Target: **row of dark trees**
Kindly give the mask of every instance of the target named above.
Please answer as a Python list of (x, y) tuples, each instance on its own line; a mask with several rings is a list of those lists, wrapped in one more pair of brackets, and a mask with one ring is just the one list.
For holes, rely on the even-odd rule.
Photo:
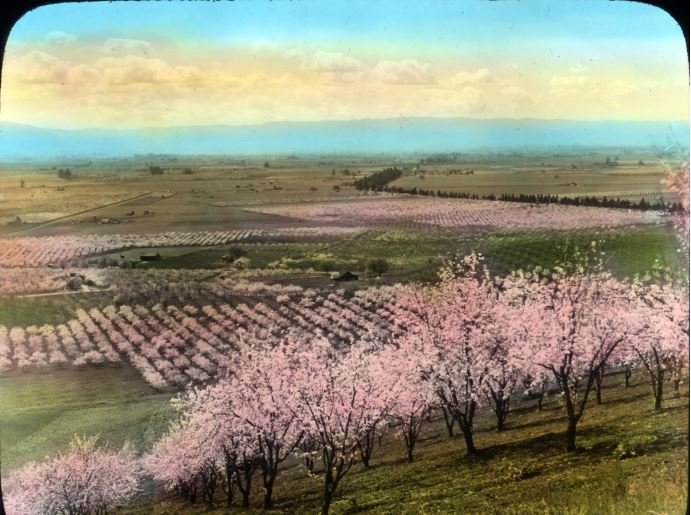
[(67, 168), (64, 169), (60, 168), (62, 169), (58, 169), (57, 174), (59, 178), (68, 180), (72, 179), (72, 173), (71, 169)]
[(401, 177), (404, 171), (396, 167), (391, 168), (387, 168), (373, 174), (357, 180), (354, 183), (355, 188), (359, 190), (386, 191), (385, 189), (389, 183)]
[(447, 198), (452, 198), (515, 202), (538, 204), (557, 204), (579, 206), (587, 206), (626, 209), (668, 211), (674, 213), (683, 211), (682, 205), (678, 203), (669, 203), (662, 200), (651, 202), (642, 199), (638, 202), (617, 198), (589, 196), (561, 197), (557, 195), (541, 194), (502, 194), (497, 196), (493, 194), (481, 195), (475, 193), (461, 192), (453, 192), (412, 187), (414, 188), (391, 187), (386, 185), (374, 190), (394, 193)]

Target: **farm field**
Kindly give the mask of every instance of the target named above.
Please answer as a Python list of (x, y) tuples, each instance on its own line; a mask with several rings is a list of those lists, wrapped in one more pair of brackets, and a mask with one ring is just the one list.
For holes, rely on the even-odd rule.
[[(257, 210), (244, 209), (249, 206), (325, 201), (346, 201), (353, 196), (363, 196), (352, 185), (353, 180), (391, 165), (391, 158), (347, 159), (339, 158), (319, 159), (252, 161), (240, 166), (212, 158), (182, 159), (172, 162), (162, 162), (163, 175), (149, 175), (147, 162), (142, 160), (96, 161), (85, 168), (75, 168), (73, 180), (58, 179), (52, 166), (68, 166), (62, 162), (31, 165), (3, 165), (3, 191), (0, 200), (0, 231), (33, 235), (125, 232), (148, 233), (185, 230), (187, 226), (200, 230), (247, 228), (295, 225), (295, 220), (257, 215)], [(573, 170), (570, 165), (577, 157), (538, 156), (515, 158), (508, 155), (502, 158), (470, 155), (449, 163), (430, 165), (423, 181), (413, 170), (420, 165), (420, 158), (410, 157), (397, 160), (409, 176), (394, 181), (392, 185), (484, 194), (519, 193), (546, 193), (564, 195), (614, 195), (629, 199), (655, 199), (663, 189), (661, 182), (668, 168), (676, 166), (676, 162), (660, 163), (651, 155), (620, 156), (621, 164), (615, 170), (602, 164), (607, 156), (598, 155), (578, 161), (584, 169)], [(443, 175), (449, 170), (475, 171), (473, 175)], [(44, 225), (37, 223), (75, 214), (61, 221)], [(118, 201), (127, 201), (112, 207), (98, 207)], [(551, 167), (543, 174), (539, 167), (551, 163)], [(29, 223), (13, 224), (17, 216)], [(100, 224), (104, 218), (118, 223)], [(647, 164), (639, 166), (635, 163), (642, 158)], [(188, 168), (193, 175), (183, 174)]]
[[(6, 215), (0, 234), (0, 397), (3, 476), (65, 449), (74, 435), (93, 435), (117, 448), (128, 442), (139, 456), (149, 456), (177, 416), (169, 400), (190, 387), (208, 387), (248, 341), (317, 341), (336, 349), (394, 341), (406, 333), (401, 317), (415, 313), (399, 301), (408, 286), (438, 284), (440, 269), (468, 254), (480, 255), (494, 278), (536, 271), (543, 279), (597, 250), (604, 270), (623, 282), (638, 277), (644, 284), (687, 283), (686, 252), (673, 225), (672, 215), (664, 212), (423, 197), (356, 190), (352, 180), (391, 165), (387, 158), (258, 160), (240, 165), (230, 159), (182, 158), (159, 175), (149, 175), (145, 161), (96, 161), (69, 180), (55, 179), (53, 170), (25, 168), (1, 179), (9, 184), (0, 203)], [(565, 455), (561, 439), (565, 418), (557, 394), (547, 397), (545, 411), (535, 412), (533, 401), (514, 400), (505, 432), (493, 430), (493, 413), (484, 405), (475, 420), (479, 456), (465, 458), (462, 438), (449, 439), (436, 407), (432, 423), (424, 424), (414, 464), (405, 463), (404, 447), (393, 432), (385, 432), (368, 471), (356, 462), (334, 499), (332, 513), (486, 512), (489, 506), (510, 505), (506, 513), (593, 512), (602, 504), (612, 505), (612, 513), (645, 511), (656, 506), (673, 513), (683, 500), (679, 490), (687, 462), (680, 451), (689, 439), (681, 421), (688, 413), (687, 381), (679, 398), (666, 391), (664, 411), (654, 414), (646, 376), (639, 367), (632, 388), (623, 388), (620, 368), (610, 367), (602, 407), (589, 400), (587, 415), (579, 427), (578, 452)], [(535, 169), (544, 158), (570, 177), (577, 175), (596, 193), (610, 195), (615, 186), (633, 197), (660, 184), (664, 172), (624, 164), (616, 171), (572, 170), (564, 157), (507, 158), (468, 156), (461, 166), (475, 170), (473, 175), (444, 175), (444, 165), (425, 165), (425, 180), (412, 173), (422, 160), (410, 157), (403, 181), (460, 185), (458, 191), (485, 193), (511, 186), (511, 192), (566, 194), (567, 190)], [(299, 458), (290, 457), (284, 464), (275, 491), (274, 513), (310, 513), (320, 509), (321, 475), (307, 476)], [(148, 475), (131, 505), (117, 509), (122, 513), (222, 513), (223, 498), (218, 490), (213, 510), (184, 502)], [(644, 453), (621, 461), (616, 455), (619, 442), (642, 442)], [(645, 483), (645, 471), (653, 468), (660, 484), (653, 489)], [(249, 512), (256, 512), (261, 489), (256, 478)], [(645, 414), (640, 424), (626, 425), (629, 409)], [(161, 260), (141, 262), (140, 255), (158, 253)], [(31, 218), (37, 204), (51, 216)], [(333, 279), (349, 272), (357, 277), (340, 283)], [(654, 439), (646, 417), (657, 421)]]
[(656, 200), (660, 197), (665, 198), (666, 194), (662, 185), (665, 171), (654, 165), (646, 167), (617, 167), (617, 171), (605, 170), (583, 170), (566, 167), (552, 167), (541, 170), (514, 168), (507, 170), (485, 169), (473, 170), (473, 175), (453, 174), (448, 175), (442, 170), (431, 170), (424, 173), (419, 172), (400, 178), (390, 184), (395, 187), (410, 188), (414, 187), (441, 191), (477, 193), (481, 195), (522, 194), (549, 194), (563, 196), (605, 196), (638, 201), (643, 198), (647, 200)]

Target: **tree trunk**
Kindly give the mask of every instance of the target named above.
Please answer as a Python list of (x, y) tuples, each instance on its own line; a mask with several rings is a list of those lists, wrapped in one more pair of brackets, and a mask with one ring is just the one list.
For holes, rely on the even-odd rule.
[(268, 480), (265, 486), (264, 507), (266, 509), (272, 508), (273, 504), (272, 493), (273, 489), (274, 479), (273, 478)]
[(468, 455), (472, 455), (476, 453), (476, 450), (473, 439), (473, 422), (476, 405), (475, 401), (470, 401), (466, 408), (466, 412), (459, 412), (455, 414), (464, 438)]
[(627, 365), (628, 366), (625, 366), (624, 374), (625, 380), (625, 386), (627, 389), (630, 385), (630, 378), (632, 374), (631, 368)]
[(496, 425), (498, 431), (503, 431), (505, 423), (506, 418), (508, 414), (509, 408), (510, 398), (505, 398), (502, 391), (494, 396), (495, 407), (494, 411), (497, 419), (497, 427)]
[(322, 508), (321, 513), (323, 515), (328, 515), (330, 507), (330, 505), (332, 501), (332, 494), (329, 490), (325, 485), (324, 495)]
[(445, 424), (448, 434), (448, 435), (451, 439), (454, 436), (453, 431), (454, 422), (455, 422), (454, 418), (448, 413), (444, 406), (441, 407), (444, 416)]
[(472, 429), (468, 429), (464, 428), (463, 430), (463, 434), (467, 450), (467, 455), (472, 455), (476, 453), (476, 449), (474, 444), (473, 437)]
[(370, 467), (370, 459), (373, 451), (376, 434), (372, 431), (368, 431), (365, 435), (365, 437), (357, 443), (358, 447), (365, 470)]
[(673, 387), (673, 394), (674, 398), (679, 398), (680, 394), (681, 372), (682, 364), (676, 360), (674, 360), (671, 375), (671, 380)]
[(305, 465), (307, 469), (310, 473), (313, 473), (314, 469), (314, 458), (310, 456), (305, 456)]
[(567, 452), (572, 452), (576, 450), (576, 434), (577, 420), (571, 417), (569, 417), (568, 425), (567, 430), (567, 444), (566, 448)]
[(232, 505), (232, 503), (235, 491), (235, 486), (234, 481), (231, 476), (228, 480), (227, 479), (228, 483), (226, 486), (226, 505), (229, 509)]
[(265, 491), (264, 500), (264, 508), (267, 509), (273, 507), (273, 501), (272, 496), (273, 488), (278, 472), (278, 464), (276, 458), (276, 454), (270, 454), (270, 460), (262, 460), (261, 464), (262, 468), (262, 472), (263, 486)]
[[(243, 470), (236, 469), (237, 486), (242, 495), (242, 508), (247, 509), (250, 505), (250, 497), (252, 476), (254, 473), (256, 465), (254, 464), (243, 464)], [(242, 483), (244, 478), (244, 484)]]
[(325, 467), (324, 484), (324, 489), (322, 511), (321, 510), (322, 515), (328, 515), (335, 488), (333, 473), (333, 462), (325, 455), (324, 463)]
[(657, 374), (656, 383), (654, 386), (655, 398), (655, 410), (658, 411), (662, 409), (663, 388), (664, 372), (663, 370), (658, 370)]
[(600, 406), (602, 403), (601, 388), (604, 373), (601, 367), (595, 373), (595, 377), (596, 403)]
[(244, 509), (249, 508), (250, 504), (250, 493), (249, 482), (246, 489), (242, 491), (242, 508)]

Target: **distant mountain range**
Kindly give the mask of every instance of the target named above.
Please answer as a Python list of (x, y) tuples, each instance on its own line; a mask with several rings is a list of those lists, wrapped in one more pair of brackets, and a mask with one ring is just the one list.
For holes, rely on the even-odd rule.
[(301, 122), (275, 122), (258, 125), (232, 126), (198, 126), (121, 130), (100, 129), (68, 130), (49, 129), (5, 122), (0, 125), (0, 159), (67, 157), (130, 156), (134, 154), (240, 155), (281, 154), (318, 154), (341, 153), (348, 154), (493, 151), (569, 149), (602, 147), (619, 148), (635, 147), (661, 151), (679, 142), (686, 147), (689, 141), (689, 122), (605, 121), (580, 121), (523, 119), (401, 118), (395, 119)]

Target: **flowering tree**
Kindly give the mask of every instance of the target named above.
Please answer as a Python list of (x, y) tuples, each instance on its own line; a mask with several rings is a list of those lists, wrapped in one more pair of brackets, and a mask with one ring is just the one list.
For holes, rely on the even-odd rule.
[(125, 501), (138, 491), (138, 485), (141, 473), (139, 465), (131, 450), (126, 446), (120, 451), (97, 445), (97, 437), (75, 438), (71, 443), (67, 452), (55, 456), (42, 463), (30, 463), (12, 475), (8, 481), (6, 499), (8, 512), (19, 515), (43, 513), (96, 514), (105, 513), (107, 509)]
[(202, 493), (208, 506), (212, 507), (214, 490), (221, 478), (226, 488), (227, 506), (231, 505), (235, 491), (240, 489), (243, 507), (248, 507), (252, 480), (258, 465), (258, 455), (252, 439), (248, 438), (248, 430), (230, 411), (223, 393), (227, 391), (223, 386), (215, 385), (202, 389), (191, 388), (185, 396), (176, 400), (176, 407), (180, 412), (180, 418), (164, 438), (157, 442), (146, 460), (147, 470), (169, 490), (174, 490), (192, 503), (196, 501), (199, 484), (203, 488)]
[(640, 314), (641, 336), (629, 347), (629, 362), (639, 360), (648, 373), (655, 403), (655, 410), (662, 409), (664, 377), (666, 372), (671, 372), (676, 397), (683, 369), (688, 359), (689, 351), (689, 314), (688, 291), (686, 287), (671, 284), (659, 285), (644, 285), (636, 282), (635, 291), (637, 306)]
[(680, 202), (681, 209), (674, 214), (675, 222), (683, 245), (688, 253), (689, 247), (689, 168), (688, 163), (685, 166), (675, 172), (669, 174), (665, 179), (665, 184), (669, 190), (677, 196)]
[(619, 345), (636, 340), (639, 315), (631, 310), (630, 287), (606, 274), (562, 276), (547, 284), (526, 281), (520, 286), (527, 291), (525, 317), (526, 327), (532, 327), (523, 352), (528, 360), (549, 372), (561, 389), (568, 419), (567, 432), (567, 451), (575, 451), (576, 427), (584, 412), (589, 394), (598, 374), (611, 357)]
[(395, 393), (396, 401), (391, 410), (391, 416), (396, 424), (396, 430), (402, 437), (405, 444), (408, 462), (413, 462), (414, 458), (413, 454), (422, 426), (430, 411), (436, 404), (437, 399), (433, 386), (426, 376), (424, 365), (420, 360), (420, 349), (415, 346), (414, 340), (410, 340), (408, 345), (397, 347), (390, 345), (385, 346), (380, 352), (378, 356), (381, 366), (378, 378), (382, 383), (381, 388), (388, 388)]
[(225, 398), (217, 401), (229, 408), (229, 415), (238, 419), (239, 425), (245, 427), (248, 433), (247, 437), (254, 440), (254, 447), (257, 451), (265, 490), (264, 507), (271, 508), (273, 487), (278, 473), (278, 466), (295, 451), (304, 435), (304, 430), (296, 413), (297, 409), (293, 392), (294, 379), (299, 363), (295, 360), (294, 349), (287, 343), (273, 347), (245, 346), (237, 355), (237, 359), (232, 362), (229, 376), (223, 380), (214, 388), (214, 392)]
[(373, 375), (376, 368), (373, 354), (356, 345), (342, 352), (336, 351), (325, 344), (301, 352), (299, 358), (301, 365), (297, 372), (294, 382), (298, 411), (303, 417), (302, 423), (309, 436), (318, 443), (324, 468), (324, 488), (322, 513), (327, 514), (339, 483), (351, 468), (356, 456), (358, 442), (388, 415), (394, 400), (389, 389), (380, 389)]
[(481, 257), (473, 254), (443, 272), (439, 286), (424, 288), (407, 296), (404, 301), (406, 308), (399, 315), (406, 318), (407, 330), (400, 338), (401, 345), (416, 347), (421, 351), (421, 364), (424, 368), (424, 374), (444, 407), (458, 423), (464, 436), (468, 454), (473, 454), (476, 450), (473, 438), (473, 423), (476, 410), (483, 397), (482, 390), (487, 374), (487, 365), (493, 356), (488, 341), (488, 329), (493, 326), (492, 308), (499, 295), (487, 272), (481, 265)]
[[(530, 367), (526, 365), (525, 357), (522, 353), (526, 334), (530, 329), (523, 324), (530, 317), (525, 311), (525, 306), (512, 304), (505, 296), (499, 296), (493, 306), (485, 340), (489, 353), (482, 391), (497, 420), (497, 430), (502, 431), (509, 411), (511, 399), (516, 389), (525, 384), (525, 380), (530, 374)], [(538, 382), (538, 387), (544, 388), (544, 382)], [(540, 377), (535, 372), (533, 377)]]

